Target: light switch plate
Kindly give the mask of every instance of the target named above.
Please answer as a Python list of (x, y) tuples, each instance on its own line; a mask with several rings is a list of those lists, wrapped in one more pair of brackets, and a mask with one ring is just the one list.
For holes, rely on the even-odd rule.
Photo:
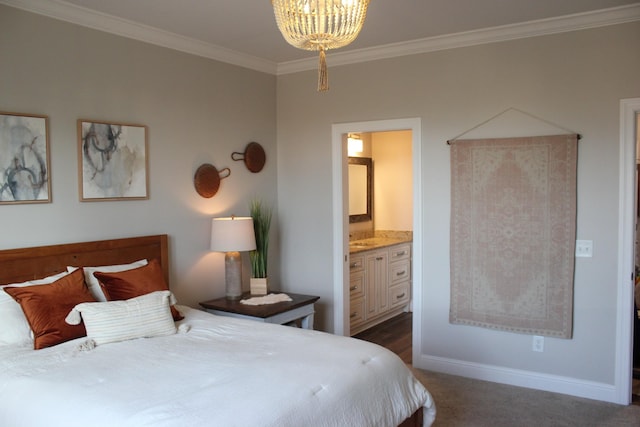
[(575, 257), (593, 257), (593, 240), (576, 240), (576, 250)]

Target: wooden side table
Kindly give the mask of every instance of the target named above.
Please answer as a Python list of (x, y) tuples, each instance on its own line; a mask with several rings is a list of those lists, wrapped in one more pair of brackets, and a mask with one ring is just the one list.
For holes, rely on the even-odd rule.
[[(198, 303), (208, 312), (219, 315), (240, 318), (244, 318), (267, 323), (282, 324), (286, 324), (297, 320), (301, 320), (301, 327), (305, 329), (313, 329), (314, 314), (315, 312), (314, 305), (320, 296), (315, 296), (287, 293), (292, 301), (261, 305), (247, 305), (240, 302), (242, 300), (229, 300), (225, 298), (220, 298)], [(252, 296), (249, 294), (244, 294), (241, 299), (247, 299)]]

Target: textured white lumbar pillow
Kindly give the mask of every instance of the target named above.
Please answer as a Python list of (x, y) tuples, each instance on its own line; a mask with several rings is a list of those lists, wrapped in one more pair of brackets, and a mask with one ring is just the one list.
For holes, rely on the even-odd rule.
[(83, 320), (87, 333), (87, 338), (94, 341), (96, 345), (139, 338), (176, 334), (176, 327), (169, 307), (175, 301), (170, 291), (157, 291), (148, 294), (122, 301), (83, 303), (76, 305), (64, 320), (70, 324), (78, 324)]

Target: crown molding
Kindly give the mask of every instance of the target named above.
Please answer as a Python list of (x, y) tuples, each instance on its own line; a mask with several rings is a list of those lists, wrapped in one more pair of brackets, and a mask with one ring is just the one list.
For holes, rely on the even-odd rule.
[(61, 0), (0, 0), (0, 4), (2, 4), (67, 22), (164, 47), (254, 70), (271, 74), (276, 74), (277, 66), (275, 62), (256, 57), (162, 30), (68, 3)]
[[(62, 0), (0, 0), (1, 4), (90, 28), (242, 67), (270, 74), (281, 75), (315, 69), (317, 65), (317, 57), (277, 63), (183, 36), (71, 4)], [(640, 3), (635, 3), (630, 5), (527, 22), (439, 36), (355, 50), (339, 52), (331, 52), (331, 66), (338, 66), (476, 45), (612, 25), (640, 20)]]
[[(640, 2), (630, 5), (527, 22), (457, 33), (362, 49), (326, 54), (331, 66), (345, 65), (409, 55), (504, 41), (586, 29), (618, 24), (640, 20)], [(281, 75), (316, 69), (317, 65), (317, 58), (313, 58), (279, 63), (277, 69), (277, 74)]]

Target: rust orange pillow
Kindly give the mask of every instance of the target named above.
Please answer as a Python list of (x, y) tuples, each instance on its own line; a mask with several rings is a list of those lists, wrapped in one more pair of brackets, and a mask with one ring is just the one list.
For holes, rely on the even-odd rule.
[[(102, 289), (107, 301), (126, 300), (137, 297), (156, 291), (169, 290), (168, 286), (165, 281), (162, 269), (158, 261), (153, 258), (147, 265), (137, 268), (125, 271), (108, 273), (106, 272), (94, 272), (94, 276), (99, 280)], [(171, 305), (171, 310), (174, 320), (180, 320), (184, 317)]]
[(84, 281), (83, 270), (79, 269), (50, 284), (20, 287), (5, 287), (4, 290), (19, 303), (34, 335), (34, 349), (40, 349), (51, 346), (80, 337), (86, 336), (84, 324), (70, 325), (65, 322), (65, 318), (76, 305), (85, 302), (95, 302), (95, 299), (89, 291)]

